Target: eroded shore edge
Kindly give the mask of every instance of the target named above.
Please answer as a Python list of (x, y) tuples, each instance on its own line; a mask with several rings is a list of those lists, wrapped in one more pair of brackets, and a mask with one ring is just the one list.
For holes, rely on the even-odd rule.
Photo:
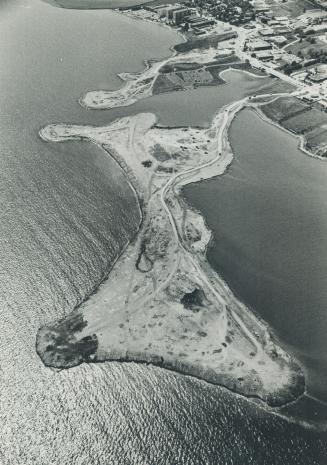
[[(299, 147), (305, 154), (310, 156), (316, 158), (324, 160), (324, 159), (309, 151), (305, 148), (306, 142), (305, 137), (296, 134), (274, 121), (268, 118), (259, 108), (255, 108), (252, 104), (248, 105), (244, 104), (235, 114), (230, 122), (229, 127), (238, 112), (247, 107), (252, 109), (257, 112), (258, 116), (262, 118), (267, 122), (285, 131), (291, 135), (297, 137), (299, 140)], [(121, 252), (116, 258), (114, 263), (110, 267), (106, 275), (102, 278), (100, 282), (95, 285), (93, 290), (83, 301), (87, 300), (90, 294), (95, 293), (100, 283), (107, 279), (107, 277), (119, 259), (124, 253), (129, 243), (133, 241), (141, 227), (142, 219), (141, 220), (136, 233), (133, 238), (129, 241)], [(138, 199), (140, 202), (140, 198), (137, 194), (137, 191), (134, 186), (133, 181), (130, 177), (130, 172), (129, 174), (123, 166), (119, 162), (115, 157), (113, 157), (116, 162), (125, 173), (129, 183), (130, 184)], [(184, 373), (183, 370), (178, 370), (178, 368), (167, 365), (160, 363), (158, 365), (178, 372)], [(194, 376), (198, 378), (203, 379), (203, 377), (196, 374), (196, 370), (194, 370)], [(104, 150), (112, 156), (112, 155), (105, 147), (100, 145)], [(196, 179), (193, 179), (186, 183), (188, 184), (196, 181)], [(233, 157), (225, 168), (224, 172), (232, 161)], [(129, 358), (125, 361), (136, 361)], [(177, 53), (175, 49), (172, 46), (172, 50)], [(139, 206), (141, 213), (143, 209)], [(140, 217), (143, 218), (142, 212)], [(189, 374), (189, 366), (187, 374)], [(269, 327), (269, 332), (272, 332)], [(153, 364), (153, 361), (148, 362)], [(227, 386), (221, 385), (225, 388)], [(103, 362), (100, 359), (99, 362)], [(141, 363), (147, 363), (142, 361)], [(217, 176), (216, 174), (213, 176)]]

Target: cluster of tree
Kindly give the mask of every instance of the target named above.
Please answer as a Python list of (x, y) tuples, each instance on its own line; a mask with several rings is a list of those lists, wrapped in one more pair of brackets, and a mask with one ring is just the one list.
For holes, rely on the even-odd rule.
[(227, 22), (234, 24), (238, 24), (247, 22), (253, 19), (255, 19), (255, 15), (253, 6), (249, 0), (195, 0), (195, 4), (201, 9), (206, 8), (213, 16), (222, 21)]
[(285, 63), (287, 64), (283, 65), (282, 70), (285, 74), (289, 75), (296, 71), (297, 70), (301, 69), (302, 67), (301, 63), (296, 63), (298, 62), (294, 61), (290, 63)]
[(327, 63), (327, 51), (321, 49), (319, 50), (310, 48), (308, 51), (308, 55), (310, 58), (311, 59), (315, 59), (319, 60), (319, 62), (323, 63)]

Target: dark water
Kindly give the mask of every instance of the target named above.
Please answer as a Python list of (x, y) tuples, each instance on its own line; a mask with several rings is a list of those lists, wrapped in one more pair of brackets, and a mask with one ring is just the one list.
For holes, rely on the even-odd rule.
[(309, 393), (322, 399), (327, 399), (327, 246), (327, 164), (304, 155), (297, 147), (297, 139), (264, 122), (250, 110), (245, 110), (238, 116), (232, 126), (230, 136), (236, 158), (224, 176), (187, 187), (184, 192), (188, 200), (203, 213), (209, 226), (214, 231), (214, 242), (208, 253), (208, 258), (213, 267), (223, 274), (238, 296), (246, 302), (268, 322), (291, 351), (296, 354), (308, 372), (308, 387)]
[[(62, 121), (99, 125), (105, 124), (125, 112), (92, 112), (79, 107), (77, 100), (87, 89), (114, 88), (120, 85), (115, 73), (128, 70), (141, 70), (143, 58), (167, 55), (169, 46), (176, 40), (176, 35), (154, 25), (135, 22), (110, 12), (82, 12), (56, 9), (37, 0), (0, 3), (0, 149), (0, 201), (1, 205), (0, 240), (1, 277), (0, 292), (1, 349), (0, 354), (0, 462), (4, 465), (123, 465), (185, 464), (189, 465), (264, 464), (323, 464), (327, 456), (325, 436), (291, 424), (217, 387), (157, 369), (127, 364), (85, 365), (58, 373), (44, 367), (35, 353), (35, 334), (40, 324), (59, 317), (71, 310), (93, 287), (127, 239), (133, 233), (138, 216), (135, 200), (116, 165), (96, 147), (85, 143), (47, 144), (38, 139), (38, 127), (51, 122)], [(167, 124), (174, 119), (164, 98), (140, 103), (125, 111), (155, 110)], [(217, 105), (226, 99), (226, 88), (217, 91)], [(207, 105), (214, 95), (211, 90), (202, 104)], [(182, 101), (186, 94), (179, 94), (175, 101)], [(182, 112), (176, 112), (176, 118), (182, 119)], [(197, 118), (196, 107), (191, 118)], [(190, 106), (194, 96), (189, 94)]]

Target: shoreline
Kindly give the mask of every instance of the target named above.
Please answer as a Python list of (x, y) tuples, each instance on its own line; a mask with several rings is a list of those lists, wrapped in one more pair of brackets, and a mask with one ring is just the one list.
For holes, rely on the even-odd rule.
[[(219, 383), (212, 383), (222, 388), (227, 390), (234, 394), (243, 398), (244, 397), (258, 405), (258, 406), (267, 410), (271, 413), (280, 417), (292, 423), (301, 424), (303, 427), (319, 431), (324, 431), (327, 429), (322, 425), (313, 424), (309, 422), (301, 420), (299, 421), (268, 407), (258, 396), (247, 396), (246, 394), (242, 394), (225, 385)], [(201, 381), (209, 382), (204, 380), (203, 376), (196, 374), (197, 369), (191, 374), (179, 369), (175, 366), (167, 366), (161, 362), (156, 363), (152, 360), (147, 361), (141, 360), (135, 360), (132, 354), (127, 358), (121, 358), (117, 359), (113, 358), (112, 361), (118, 361), (121, 363), (138, 363), (148, 365), (152, 365), (172, 371), (182, 375), (193, 377)], [(279, 339), (278, 337), (264, 320), (259, 315), (255, 313), (255, 317), (261, 321), (268, 329), (274, 340), (279, 344)], [(245, 108), (255, 111), (260, 118), (260, 108), (254, 108), (250, 105), (242, 108), (238, 111), (241, 111)], [(103, 360), (95, 360), (91, 363), (105, 363), (110, 361), (105, 359)], [(300, 398), (296, 398), (282, 405), (282, 407), (295, 402)], [(227, 165), (225, 169), (226, 171), (233, 161), (233, 157)], [(111, 156), (111, 153), (102, 146), (101, 147)], [(267, 118), (264, 119), (269, 123), (275, 124)], [(196, 214), (198, 211), (188, 205), (188, 208), (195, 210)], [(299, 396), (301, 397), (307, 393), (305, 392)], [(253, 308), (248, 311), (254, 312)], [(294, 135), (291, 131), (290, 135)], [(124, 251), (119, 255), (123, 255)], [(283, 127), (278, 128), (283, 130)], [(119, 164), (116, 159), (114, 160)], [(229, 287), (227, 283), (225, 285)]]
[[(148, 18), (143, 18), (122, 9), (117, 8), (112, 11), (129, 18), (133, 20), (145, 21), (175, 32), (178, 36), (182, 38), (182, 42), (180, 44), (186, 44), (194, 40), (198, 40), (198, 38), (189, 38), (179, 30), (159, 21), (154, 21)], [(304, 134), (300, 134), (285, 127), (277, 121), (270, 119), (262, 110), (262, 118), (265, 118), (273, 124), (289, 133), (299, 137), (299, 148), (308, 156), (325, 161), (327, 158), (319, 155), (314, 152), (307, 149), (307, 145), (308, 141)], [(152, 59), (144, 61), (145, 66), (144, 70), (139, 73), (125, 73), (130, 74), (141, 75), (150, 70), (152, 60), (156, 63), (160, 63), (163, 65), (171, 59), (179, 55), (185, 54), (185, 52), (179, 52), (176, 48), (180, 43), (170, 46), (171, 55), (160, 60)], [(220, 76), (224, 73), (230, 70), (241, 71), (252, 77), (259, 78), (265, 78), (269, 76), (265, 72), (260, 76), (259, 71), (256, 73), (252, 72), (245, 69), (241, 69), (236, 67), (231, 66), (228, 68), (224, 69), (218, 74), (225, 83), (227, 82)], [(79, 99), (79, 103), (87, 109), (96, 109), (100, 110), (103, 108), (96, 106), (88, 106), (84, 101), (85, 97), (94, 91), (88, 91), (84, 96)], [(211, 33), (209, 33), (202, 37), (204, 39), (210, 37)], [(127, 106), (136, 102), (126, 103)], [(102, 109), (110, 109), (111, 107), (105, 107)], [(123, 85), (118, 91), (122, 90), (124, 87)], [(123, 83), (126, 82), (122, 77)], [(149, 97), (155, 95), (152, 93)]]
[[(203, 371), (203, 366), (201, 369), (201, 363), (196, 369), (194, 364), (187, 362), (180, 361), (178, 357), (171, 358), (166, 355), (164, 359), (161, 356), (146, 354), (142, 351), (128, 350), (128, 354), (124, 350), (121, 352), (116, 350), (112, 350), (110, 355), (99, 349), (96, 355), (93, 354), (89, 361), (99, 361), (99, 362), (107, 360), (135, 361), (141, 361), (174, 369), (178, 371), (182, 371), (185, 374), (194, 375), (210, 382), (227, 386), (230, 390), (238, 392), (249, 397), (258, 397), (265, 401), (268, 405), (277, 406), (285, 405), (304, 393), (304, 379), (298, 364), (294, 362), (292, 358), (283, 351), (279, 353), (283, 360), (286, 360), (282, 363), (290, 364), (292, 375), (292, 381), (289, 385), (287, 381), (287, 390), (282, 394), (282, 391), (278, 391), (278, 394), (267, 394), (260, 393), (261, 389), (250, 387), (251, 381), (249, 380), (250, 385), (245, 390), (240, 386), (236, 387), (233, 375), (230, 380), (231, 375), (227, 375), (227, 372), (215, 372), (208, 368)], [(223, 315), (224, 318), (231, 318), (236, 320), (237, 324), (243, 326), (242, 331), (245, 331), (245, 340), (250, 340), (244, 344), (255, 344), (256, 350), (263, 354), (263, 353), (260, 344), (253, 342), (252, 335), (250, 331), (246, 327), (259, 324), (261, 329), (265, 343), (274, 348), (275, 344), (268, 335), (268, 330), (267, 325), (263, 326), (261, 322), (259, 323), (255, 317), (247, 312), (246, 317), (244, 314), (245, 306), (239, 302), (235, 303), (235, 297), (229, 288), (227, 294), (225, 289), (224, 293), (225, 295), (220, 302), (224, 307), (226, 299), (234, 304), (231, 305), (241, 306), (241, 310), (236, 311), (234, 308), (232, 313), (227, 312), (227, 317)], [(168, 187), (162, 190), (163, 195), (170, 191), (170, 187), (179, 188), (184, 184), (189, 182), (189, 179), (185, 179), (185, 175), (189, 176), (192, 172), (192, 179), (198, 176), (198, 173), (210, 167), (218, 162), (217, 168), (220, 174), (222, 174), (233, 158), (232, 154), (229, 152), (225, 158), (219, 153), (212, 159), (209, 160), (206, 164), (198, 166), (193, 166), (189, 169), (180, 173), (178, 173), (165, 185)], [(246, 98), (239, 102), (234, 102), (230, 105), (233, 109), (232, 118), (228, 112), (225, 117), (225, 122), (224, 131), (227, 131), (227, 124), (228, 122), (228, 127), (238, 111), (243, 108)], [(38, 334), (37, 346), (39, 354), (45, 363), (48, 364), (44, 358), (44, 343), (43, 338), (49, 336), (48, 328), (43, 328)], [(73, 366), (88, 360), (79, 357), (77, 362), (73, 360), (72, 365), (61, 362), (54, 362), (52, 357), (50, 365), (64, 368), (69, 366)], [(200, 266), (202, 271), (201, 263), (207, 261), (202, 249), (198, 264), (193, 264), (195, 267), (195, 274), (202, 273), (200, 272), (198, 266)], [(222, 113), (226, 110), (221, 110), (214, 119), (218, 128), (218, 135), (221, 132), (219, 123)], [(217, 281), (219, 278), (220, 294), (222, 289), (228, 287), (225, 282), (221, 283), (221, 278), (216, 276)], [(210, 292), (210, 284), (207, 277), (203, 285), (209, 289), (205, 292)], [(185, 248), (184, 250), (188, 256), (187, 260), (193, 261), (193, 256)], [(152, 114), (151, 127), (153, 127), (156, 120)], [(68, 129), (68, 133), (73, 127), (69, 128), (63, 128), (64, 134)], [(245, 327), (243, 321), (244, 317), (248, 321)], [(266, 355), (262, 355), (266, 361), (265, 363), (269, 362)], [(271, 360), (274, 366), (278, 370), (277, 365)], [(41, 136), (46, 139), (43, 132), (41, 132)], [(53, 326), (49, 333), (54, 331)], [(127, 122), (127, 126), (129, 127), (131, 123)], [(54, 128), (50, 128), (50, 135), (53, 129)], [(209, 173), (209, 177), (211, 177), (213, 173)], [(174, 268), (173, 274), (177, 271)], [(206, 262), (206, 267), (210, 266)], [(181, 131), (186, 130), (184, 127)], [(244, 382), (243, 381), (243, 377), (239, 378)], [(115, 124), (119, 124), (119, 120)], [(175, 220), (173, 219), (173, 223), (175, 224)], [(216, 273), (212, 270), (212, 274)], [(59, 321), (59, 325), (63, 324)], [(233, 389), (233, 385), (235, 385), (235, 389)], [(242, 364), (247, 363), (243, 361)], [(71, 138), (71, 135), (67, 137)], [(271, 350), (277, 350), (276, 348)], [(74, 140), (75, 136), (72, 137)], [(216, 293), (215, 289), (213, 292)]]
[(327, 162), (327, 157), (323, 157), (307, 149), (307, 140), (305, 135), (297, 133), (283, 126), (279, 123), (269, 118), (262, 110), (258, 109), (257, 112), (258, 116), (264, 121), (273, 126), (281, 130), (294, 137), (298, 140), (298, 148), (303, 154), (307, 156), (323, 162)]
[[(164, 366), (166, 365), (170, 370), (169, 366), (173, 365), (174, 364), (170, 361), (166, 360), (164, 365), (161, 360), (156, 360), (157, 355), (156, 357), (155, 355), (152, 359), (150, 355), (150, 361), (147, 361), (145, 356), (144, 355), (144, 354), (140, 357), (144, 359), (142, 360), (138, 360), (139, 357), (137, 352), (135, 352), (132, 356), (131, 353), (128, 357), (124, 357), (121, 355), (117, 355), (121, 361), (135, 361), (135, 359), (137, 359), (136, 361), (142, 363), (158, 364), (160, 366)], [(88, 360), (81, 360), (80, 363), (83, 363), (84, 361), (95, 362), (100, 362), (98, 363), (104, 362), (110, 360), (117, 360), (112, 352), (111, 358), (107, 358), (107, 354), (103, 360), (99, 357), (93, 357), (92, 355), (92, 359)], [(256, 398), (257, 397), (262, 399), (262, 397), (254, 395), (252, 397), (251, 395), (247, 396), (244, 392), (240, 394), (240, 392), (236, 390), (235, 391), (225, 384), (220, 384), (218, 381), (214, 384), (218, 384), (229, 389), (233, 392), (235, 392), (243, 396)], [(289, 403), (290, 402), (294, 402), (298, 397), (298, 395), (302, 396), (304, 392), (305, 394), (304, 388), (300, 394), (299, 394), (293, 399), (283, 404), (275, 404), (278, 405), (285, 405)], [(244, 108), (244, 106), (241, 107), (243, 108), (239, 108), (230, 121), (227, 130), (227, 137), (228, 135), (228, 129), (236, 114)], [(267, 323), (266, 323), (262, 320), (260, 323), (264, 325), (267, 331), (271, 332), (271, 330), (268, 325)], [(103, 144), (101, 147), (111, 156), (113, 156), (111, 151), (110, 150), (110, 149), (105, 148)], [(120, 164), (116, 159), (115, 157), (114, 157), (116, 161), (125, 172), (127, 178), (128, 177), (129, 179), (129, 173), (126, 173), (125, 169)], [(233, 159), (233, 153), (230, 160), (230, 161), (226, 166), (223, 171), (224, 172), (232, 161)], [(172, 51), (176, 53), (172, 56), (178, 56), (178, 52), (172, 47)], [(201, 170), (204, 168), (202, 167), (197, 167), (193, 169), (196, 171)], [(189, 373), (189, 368), (187, 368), (188, 372), (183, 371), (184, 374), (190, 374), (190, 377), (194, 375)], [(142, 228), (142, 224), (136, 234), (136, 238), (140, 232)], [(105, 277), (104, 281), (109, 280), (111, 271), (109, 271), (109, 275), (106, 280), (106, 278)], [(228, 287), (227, 283), (224, 282), (224, 284), (229, 290), (233, 295), (233, 293)], [(209, 164), (209, 165), (214, 164), (216, 160), (212, 160)], [(43, 359), (43, 357), (44, 353), (42, 353), (38, 352), (42, 359)], [(146, 70), (151, 69), (148, 67), (148, 63), (145, 62), (146, 66), (147, 66)], [(175, 365), (175, 368), (172, 368), (173, 371), (178, 371), (178, 370)], [(191, 179), (191, 180), (186, 183), (194, 182), (198, 182)], [(117, 258), (117, 262), (119, 257), (120, 258), (124, 255), (123, 251), (122, 254)], [(250, 315), (256, 319), (258, 319), (256, 315)], [(206, 378), (202, 375), (203, 376), (199, 376), (200, 379), (204, 379)], [(269, 400), (268, 402), (266, 398), (264, 401), (265, 402), (269, 405)], [(245, 72), (247, 71), (243, 70), (240, 69), (236, 71), (240, 71)], [(160, 130), (164, 130), (165, 128), (160, 126)], [(87, 137), (86, 136), (84, 140), (91, 140)], [(285, 130), (287, 129), (284, 128), (276, 124), (276, 125)], [(112, 93), (118, 92), (122, 89), (117, 90), (119, 91), (113, 91)], [(160, 62), (157, 62), (161, 64), (166, 60), (164, 60)], [(257, 110), (259, 117), (259, 110), (257, 107), (256, 111)], [(222, 73), (228, 70), (222, 70), (221, 73)], [(145, 72), (141, 73), (138, 73), (138, 75), (141, 75)], [(254, 107), (252, 103), (249, 107)], [(275, 124), (271, 119), (271, 124)], [(210, 268), (210, 265), (207, 263), (206, 265)], [(227, 144), (229, 145), (229, 140), (227, 140)], [(244, 307), (244, 306), (240, 301), (239, 303)], [(73, 139), (78, 137), (74, 136), (73, 135)], [(79, 308), (78, 306), (78, 308), (73, 311), (75, 312)], [(130, 359), (131, 355), (134, 360)], [(296, 361), (297, 366), (299, 366), (298, 362)], [(172, 187), (176, 187), (175, 183)], [(292, 361), (295, 357), (291, 357)], [(289, 130), (286, 131), (292, 134)], [(253, 75), (257, 78), (259, 76)], [(218, 115), (220, 114), (222, 110), (218, 113)], [(127, 250), (128, 248), (128, 244), (126, 248)], [(135, 190), (135, 186), (133, 185), (133, 186)], [(214, 273), (215, 273), (213, 269), (212, 271)], [(39, 335), (41, 333), (38, 333), (38, 337)], [(125, 73), (128, 74), (132, 74), (130, 73)], [(248, 311), (251, 313), (251, 310)], [(184, 129), (186, 128), (182, 128), (182, 130)], [(208, 244), (206, 244), (207, 248)], [(221, 279), (220, 275), (219, 278)], [(196, 375), (193, 376), (197, 377)], [(83, 139), (83, 137), (80, 138)], [(175, 363), (177, 363), (176, 360)], [(123, 106), (125, 105), (120, 105)], [(137, 193), (137, 188), (136, 191)], [(114, 268), (113, 266), (112, 269)], [(145, 354), (148, 355), (150, 354)], [(158, 363), (155, 362), (157, 361)], [(66, 368), (68, 367), (63, 367)], [(304, 378), (303, 381), (304, 383)], [(294, 384), (293, 387), (294, 389)], [(295, 388), (296, 390), (296, 385)]]
[[(112, 10), (119, 14), (125, 16), (133, 20), (145, 21), (176, 33), (182, 40), (169, 47), (171, 54), (161, 59), (150, 59), (144, 60), (145, 68), (139, 72), (124, 72), (117, 75), (123, 82), (122, 86), (113, 91), (93, 90), (87, 91), (79, 100), (80, 105), (87, 109), (108, 110), (113, 108), (129, 106), (138, 101), (167, 91), (164, 90), (154, 91), (154, 86), (158, 77), (163, 76), (159, 71), (167, 65), (177, 65), (187, 61), (196, 63), (200, 66), (204, 67), (211, 64), (223, 67), (219, 74), (226, 69), (225, 57), (218, 57), (213, 45), (230, 40), (236, 36), (234, 31), (218, 30), (208, 34), (200, 38), (196, 37), (188, 37), (184, 34), (168, 25), (145, 18), (141, 18), (129, 13), (122, 11)], [(237, 69), (237, 65), (246, 66), (246, 63), (241, 60), (232, 52), (229, 57), (235, 57), (238, 63), (234, 63), (235, 67), (229, 66), (228, 68)], [(188, 43), (190, 47), (183, 50), (178, 50), (179, 45), (187, 45)], [(206, 86), (206, 84), (201, 83), (194, 86), (197, 87)], [(249, 72), (249, 75), (260, 76), (258, 70), (257, 74)], [(171, 88), (171, 91), (184, 90), (184, 89)], [(207, 85), (217, 86), (213, 79), (212, 83)], [(213, 44), (209, 41), (213, 40)]]

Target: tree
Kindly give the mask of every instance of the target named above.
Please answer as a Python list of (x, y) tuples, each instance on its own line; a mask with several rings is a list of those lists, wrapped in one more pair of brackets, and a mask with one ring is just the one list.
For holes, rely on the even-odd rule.
[(184, 26), (183, 27), (183, 31), (187, 32), (189, 30), (190, 26), (188, 22), (185, 22)]

